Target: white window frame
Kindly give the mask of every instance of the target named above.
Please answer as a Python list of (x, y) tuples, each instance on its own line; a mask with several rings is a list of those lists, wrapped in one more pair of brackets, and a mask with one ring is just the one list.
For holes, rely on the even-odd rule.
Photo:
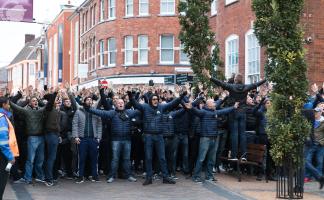
[[(138, 38), (138, 64), (148, 64), (149, 53), (149, 49), (148, 45), (149, 41), (148, 35), (139, 35)], [(142, 37), (146, 37), (147, 41), (147, 45), (146, 47), (142, 47), (141, 42), (140, 42)], [(142, 62), (141, 59), (141, 58), (142, 53), (146, 52), (147, 52), (147, 56), (146, 61)]]
[[(149, 14), (149, 0), (139, 0), (139, 16), (148, 16)], [(147, 4), (147, 12), (143, 13), (141, 12), (142, 4)]]
[[(128, 17), (133, 17), (134, 15), (134, 0), (125, 0), (125, 16)], [(131, 6), (131, 9), (128, 9), (129, 6)]]
[(211, 16), (217, 15), (217, 8), (218, 0), (213, 0), (211, 4)]
[(104, 17), (105, 11), (104, 13), (105, 9), (105, 0), (100, 0), (100, 22), (104, 21)]
[(225, 0), (225, 5), (228, 5), (238, 1), (239, 0)]
[(29, 63), (28, 68), (29, 66), (29, 76), (35, 76), (36, 71), (36, 67), (35, 69), (36, 66), (35, 63)]
[[(129, 36), (129, 35), (124, 37), (124, 65), (133, 65), (133, 45), (134, 43), (133, 36)], [(127, 40), (130, 39), (131, 39), (131, 45), (129, 46), (127, 46)], [(128, 53), (130, 57), (129, 58), (130, 61), (128, 61)]]
[(104, 40), (100, 40), (99, 43), (99, 67), (104, 67), (104, 50), (105, 52), (104, 45)]
[[(190, 61), (188, 55), (183, 51), (184, 49), (184, 44), (180, 43), (179, 58), (180, 64), (182, 64), (186, 65), (190, 64)], [(186, 61), (182, 61), (181, 57), (182, 59), (182, 54), (185, 54), (187, 56), (187, 60)]]
[[(160, 64), (174, 64), (174, 35), (170, 34), (166, 34), (164, 35), (160, 35)], [(173, 38), (173, 43), (172, 47), (173, 55), (173, 60), (171, 61), (162, 61), (162, 52), (164, 49), (163, 50), (162, 47), (162, 37), (166, 37), (168, 36), (172, 36)], [(172, 50), (170, 49), (165, 49), (166, 50)]]
[[(225, 64), (225, 74), (226, 78), (230, 78), (232, 76), (232, 72), (233, 73), (237, 74), (239, 71), (239, 36), (234, 34), (228, 37), (225, 42), (225, 57), (226, 55)], [(229, 66), (230, 61), (228, 53), (232, 54), (237, 53), (237, 63), (234, 65)], [(230, 48), (229, 46), (229, 42), (234, 41), (232, 40), (237, 40), (237, 52), (233, 51), (231, 46)], [(235, 69), (228, 69), (230, 68), (234, 68), (235, 66)], [(232, 52), (229, 52), (230, 51)]]
[[(174, 15), (175, 13), (175, 0), (160, 0), (160, 15)], [(162, 4), (165, 3), (167, 4), (167, 12), (162, 12)], [(174, 11), (168, 11), (170, 10), (169, 5), (170, 4), (172, 3), (172, 10)]]
[[(107, 58), (108, 56), (108, 61), (107, 63), (108, 67), (114, 67), (116, 66), (117, 58), (117, 45), (116, 41), (117, 42), (116, 38), (112, 38), (114, 37), (110, 38), (109, 38), (107, 42), (107, 47), (108, 51)], [(114, 40), (115, 42), (115, 50), (110, 49), (110, 45), (109, 45), (111, 40)], [(111, 53), (115, 53), (115, 63), (111, 63)]]
[[(109, 1), (108, 4), (108, 14), (109, 12), (108, 16), (108, 19), (111, 20), (116, 19), (116, 0), (107, 0)], [(113, 12), (113, 16), (112, 14)]]
[[(248, 83), (253, 83), (259, 81), (260, 79), (261, 73), (260, 75), (261, 58), (260, 53), (261, 55), (261, 48), (257, 39), (254, 33), (254, 31), (255, 30), (251, 29), (245, 34), (245, 83), (250, 84)], [(256, 71), (250, 73), (249, 67), (251, 62), (254, 62), (256, 65), (257, 63)], [(249, 45), (249, 37), (254, 37), (254, 39), (257, 40), (253, 42), (257, 42), (257, 45), (253, 45), (252, 48), (250, 43)], [(253, 58), (250, 58), (250, 51), (256, 51), (256, 55), (254, 54)], [(253, 81), (251, 81), (250, 77), (253, 77)]]

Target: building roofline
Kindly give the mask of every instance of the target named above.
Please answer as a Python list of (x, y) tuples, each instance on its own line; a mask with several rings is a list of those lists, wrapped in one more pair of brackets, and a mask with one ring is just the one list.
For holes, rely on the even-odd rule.
[(52, 27), (54, 24), (61, 15), (62, 14), (67, 11), (74, 11), (77, 9), (75, 8), (65, 8), (61, 9), (61, 10), (57, 16), (56, 14), (56, 16), (51, 22)]

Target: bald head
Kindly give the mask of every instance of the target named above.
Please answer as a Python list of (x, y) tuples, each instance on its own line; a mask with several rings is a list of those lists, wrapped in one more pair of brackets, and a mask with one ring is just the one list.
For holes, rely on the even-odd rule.
[(117, 99), (116, 102), (116, 108), (119, 110), (124, 110), (125, 109), (125, 105), (123, 99)]
[(206, 102), (206, 104), (207, 108), (212, 110), (216, 110), (216, 106), (214, 100), (212, 99), (208, 99)]

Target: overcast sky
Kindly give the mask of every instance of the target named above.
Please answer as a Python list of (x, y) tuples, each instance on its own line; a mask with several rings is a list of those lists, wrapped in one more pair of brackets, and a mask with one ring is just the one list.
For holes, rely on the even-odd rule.
[[(14, 58), (24, 46), (24, 34), (35, 34), (36, 37), (41, 35), (42, 25), (30, 23), (14, 22), (0, 21), (0, 67), (8, 65)], [(36, 22), (51, 22), (57, 15), (60, 11), (60, 5), (67, 4), (68, 0), (34, 0), (33, 14)], [(78, 6), (85, 0), (71, 0), (71, 4)]]

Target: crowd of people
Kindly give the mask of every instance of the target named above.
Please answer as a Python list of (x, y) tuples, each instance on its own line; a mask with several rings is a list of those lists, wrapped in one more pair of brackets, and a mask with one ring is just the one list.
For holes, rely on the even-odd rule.
[[(206, 88), (202, 83), (192, 88), (188, 83), (184, 86), (176, 86), (172, 89), (164, 85), (154, 86), (134, 86), (107, 87), (103, 86), (73, 91), (68, 83), (61, 87), (47, 89), (40, 91), (31, 87), (19, 91), (14, 95), (9, 93), (0, 98), (0, 196), (2, 196), (8, 175), (6, 168), (8, 163), (12, 164), (10, 174), (14, 183), (30, 184), (34, 181), (50, 186), (54, 185), (58, 178), (72, 179), (79, 184), (87, 180), (94, 182), (100, 182), (100, 175), (106, 175), (108, 183), (112, 183), (117, 177), (133, 182), (137, 181), (135, 174), (143, 173), (145, 179), (143, 186), (152, 184), (153, 180), (160, 179), (166, 184), (175, 184), (179, 173), (192, 177), (193, 182), (201, 182), (205, 180), (216, 181), (215, 172), (220, 172), (224, 165), (219, 158), (224, 155), (230, 160), (248, 161), (247, 150), (247, 143), (265, 144), (269, 150), (271, 146), (266, 133), (267, 118), (266, 113), (271, 106), (269, 95), (272, 89), (271, 85), (264, 80), (251, 84), (243, 84), (243, 75), (237, 74), (233, 79), (223, 82), (211, 77), (208, 71), (204, 70), (204, 75), (214, 83), (214, 89)], [(306, 116), (313, 124), (312, 132), (305, 145), (305, 183), (314, 178), (323, 186), (324, 182), (323, 173), (324, 145), (323, 88), (319, 89), (315, 83), (311, 89), (309, 101), (305, 104)], [(274, 165), (269, 154), (266, 163), (266, 173), (256, 172), (259, 181), (264, 176), (271, 180), (275, 178)], [(13, 134), (17, 138), (11, 143), (18, 144), (19, 151), (8, 144)], [(235, 166), (229, 165), (225, 169), (235, 170)], [(205, 171), (205, 178), (200, 174)], [(253, 133), (248, 136), (247, 131)]]

